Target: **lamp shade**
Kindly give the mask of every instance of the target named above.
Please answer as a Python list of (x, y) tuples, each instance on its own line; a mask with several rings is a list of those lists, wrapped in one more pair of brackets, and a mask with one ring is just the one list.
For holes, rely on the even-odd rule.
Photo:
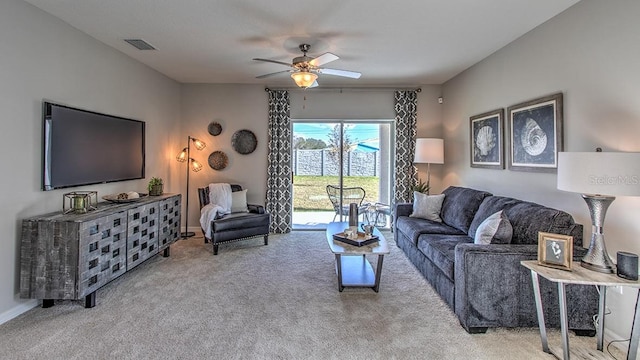
[(417, 138), (416, 141), (414, 163), (444, 164), (444, 148), (443, 139), (431, 138)]
[(558, 157), (557, 180), (557, 189), (584, 194), (610, 196), (640, 196), (640, 153), (632, 152), (560, 152)]
[(301, 87), (302, 88), (307, 88), (314, 84), (314, 83), (318, 77), (315, 73), (313, 73), (305, 71), (298, 71), (300, 72), (295, 72), (291, 74), (292, 79), (293, 79), (297, 86)]

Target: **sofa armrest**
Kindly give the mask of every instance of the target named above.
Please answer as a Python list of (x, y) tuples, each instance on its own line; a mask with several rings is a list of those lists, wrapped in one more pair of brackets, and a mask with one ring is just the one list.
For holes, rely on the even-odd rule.
[(264, 214), (265, 212), (264, 206), (255, 204), (248, 204), (247, 207), (250, 213)]
[[(479, 245), (466, 243), (457, 245), (455, 249), (455, 312), (462, 326), (466, 329), (499, 326), (512, 327), (537, 326), (537, 318), (530, 271), (521, 265), (519, 261), (537, 259), (537, 245), (517, 245), (501, 244)], [(583, 286), (573, 286), (568, 288), (569, 324), (570, 329), (593, 330), (591, 316), (597, 313), (597, 293), (593, 287)], [(555, 284), (541, 280), (541, 290), (548, 325), (558, 326), (559, 322), (557, 290)], [(574, 259), (579, 260), (585, 251), (581, 248), (574, 250)]]
[(409, 216), (413, 211), (413, 204), (411, 203), (396, 203), (395, 208), (394, 215), (396, 219), (401, 216)]

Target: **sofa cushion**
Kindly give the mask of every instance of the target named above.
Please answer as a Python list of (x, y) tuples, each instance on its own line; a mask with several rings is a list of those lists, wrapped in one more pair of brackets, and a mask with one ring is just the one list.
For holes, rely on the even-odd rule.
[(417, 247), (426, 257), (452, 281), (454, 281), (455, 249), (456, 245), (463, 243), (472, 243), (474, 240), (466, 235), (423, 234), (418, 238)]
[(410, 217), (420, 218), (429, 220), (437, 222), (442, 222), (440, 215), (441, 210), (445, 194), (435, 195), (428, 195), (415, 191), (414, 192), (413, 212)]
[(500, 210), (485, 219), (480, 225), (474, 235), (474, 243), (483, 245), (494, 244), (509, 244), (511, 241), (513, 229), (503, 210)]
[(497, 196), (492, 196), (485, 198), (479, 207), (474, 217), (469, 229), (469, 235), (473, 237), (478, 228), (483, 221), (490, 216), (495, 213), (502, 210), (506, 210), (512, 207), (517, 204), (523, 201), (507, 197)]
[(405, 216), (402, 216), (397, 218), (395, 231), (404, 234), (415, 245), (419, 236), (422, 234), (432, 234), (455, 235), (465, 235), (464, 233), (457, 229), (445, 224), (423, 219), (413, 218)]
[(473, 189), (452, 186), (443, 191), (445, 195), (442, 208), (441, 215), (443, 222), (460, 230), (466, 234), (469, 230), (469, 227), (480, 205), (487, 196), (491, 196), (490, 193)]
[(496, 196), (492, 196), (485, 199), (479, 208), (471, 225), (469, 231), (473, 231), (490, 215), (500, 210), (504, 210), (505, 214), (509, 220), (513, 228), (513, 233), (511, 244), (537, 244), (538, 234), (540, 231), (574, 236), (574, 247), (581, 246), (582, 242), (581, 234), (576, 234), (575, 231), (580, 229), (576, 225), (572, 216), (565, 212), (534, 203), (507, 197)]

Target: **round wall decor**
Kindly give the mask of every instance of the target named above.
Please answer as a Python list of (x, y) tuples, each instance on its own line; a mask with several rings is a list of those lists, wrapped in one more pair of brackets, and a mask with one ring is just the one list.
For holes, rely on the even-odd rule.
[(220, 170), (225, 169), (228, 163), (228, 158), (226, 154), (224, 152), (220, 151), (215, 151), (210, 154), (208, 161), (209, 165), (212, 169), (216, 170)]
[(220, 123), (216, 122), (211, 122), (208, 126), (208, 131), (211, 135), (216, 136), (220, 134), (222, 130), (222, 127)]
[(235, 132), (232, 137), (232, 146), (234, 150), (241, 154), (249, 154), (253, 152), (256, 148), (257, 144), (257, 139), (254, 133), (249, 130), (244, 129)]

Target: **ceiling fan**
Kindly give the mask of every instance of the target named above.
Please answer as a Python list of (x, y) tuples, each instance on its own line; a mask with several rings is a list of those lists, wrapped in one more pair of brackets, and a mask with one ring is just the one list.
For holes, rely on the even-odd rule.
[(320, 66), (336, 60), (340, 58), (334, 54), (327, 52), (315, 58), (307, 56), (310, 46), (309, 44), (300, 44), (299, 47), (303, 54), (302, 56), (296, 57), (289, 63), (269, 59), (255, 58), (253, 60), (268, 62), (284, 65), (290, 67), (290, 69), (262, 75), (255, 78), (264, 78), (286, 72), (290, 72), (293, 79), (298, 87), (305, 88), (310, 88), (318, 86), (317, 79), (319, 74), (325, 74), (346, 77), (356, 79), (360, 78), (361, 73), (352, 71), (326, 68)]

